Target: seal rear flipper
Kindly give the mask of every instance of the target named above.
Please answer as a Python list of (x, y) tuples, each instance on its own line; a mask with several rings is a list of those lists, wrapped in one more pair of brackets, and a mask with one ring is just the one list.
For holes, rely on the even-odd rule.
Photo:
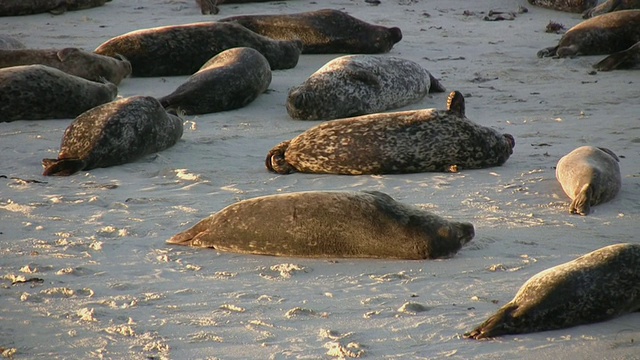
[(458, 91), (454, 91), (449, 94), (447, 101), (447, 109), (448, 111), (457, 115), (460, 117), (465, 117), (465, 103), (463, 95)]
[(588, 215), (590, 212), (590, 206), (593, 190), (592, 186), (589, 184), (585, 184), (581, 190), (575, 198), (571, 203), (570, 208), (570, 214), (578, 214), (584, 216)]
[(68, 176), (73, 174), (85, 168), (86, 164), (85, 160), (77, 159), (43, 159), (42, 163), (45, 168), (42, 176)]
[(446, 88), (441, 84), (439, 80), (434, 77), (430, 72), (429, 74), (430, 82), (429, 93), (438, 92), (445, 92)]
[(541, 50), (537, 52), (537, 57), (541, 58), (544, 57), (549, 57), (554, 56), (557, 54), (558, 46), (554, 46), (556, 47), (549, 47)]
[(289, 174), (295, 172), (296, 170), (295, 168), (286, 162), (285, 155), (285, 150), (289, 147), (290, 141), (284, 141), (272, 149), (267, 155), (265, 161), (265, 165), (269, 171), (281, 174)]
[(508, 304), (503, 307), (495, 314), (490, 317), (478, 327), (467, 333), (463, 334), (463, 338), (479, 340), (494, 337), (511, 333), (510, 329), (515, 327), (510, 325), (513, 321), (512, 313), (517, 309), (517, 305)]
[(640, 42), (637, 43), (625, 50), (614, 53), (608, 56), (599, 62), (593, 65), (593, 69), (594, 68), (599, 71), (609, 71), (617, 69), (622, 69), (635, 68), (640, 66)]

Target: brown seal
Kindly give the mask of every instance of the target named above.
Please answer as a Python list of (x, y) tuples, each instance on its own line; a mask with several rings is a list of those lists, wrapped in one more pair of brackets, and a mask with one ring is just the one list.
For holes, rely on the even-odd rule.
[(300, 13), (271, 15), (247, 15), (224, 18), (218, 21), (225, 22), (236, 22), (257, 33), (274, 39), (283, 40), (301, 39), (303, 43), (303, 53), (322, 53), (329, 54), (336, 53), (359, 54), (384, 53), (389, 52), (394, 45), (402, 39), (402, 31), (396, 27), (387, 28), (383, 26), (373, 25), (358, 19), (338, 10), (330, 9), (320, 10)]
[(577, 13), (581, 13), (597, 5), (598, 0), (528, 0), (529, 3), (533, 5), (545, 8), (567, 12)]
[[(0, 50), (12, 50), (23, 49), (26, 47), (23, 43), (16, 39), (12, 37), (3, 35), (0, 35)], [(1, 59), (3, 57), (0, 57), (0, 61)]]
[(640, 68), (640, 41), (639, 41), (628, 49), (612, 54), (592, 66), (599, 71), (609, 71), (619, 69), (636, 69)]
[(231, 3), (239, 3), (262, 2), (267, 2), (273, 0), (196, 0), (197, 5), (199, 6), (203, 15), (218, 14), (219, 10), (217, 5)]
[(509, 157), (515, 144), (514, 137), (474, 123), (465, 117), (464, 99), (461, 93), (454, 91), (449, 97), (447, 110), (430, 109), (376, 114), (325, 122), (308, 130), (289, 141), (282, 142), (269, 152), (265, 162), (268, 170), (282, 174), (294, 172), (344, 174), (350, 175), (454, 171), (461, 169), (474, 169), (502, 165)]
[(285, 69), (296, 67), (302, 46), (300, 40), (288, 41), (278, 41), (257, 34), (235, 23), (204, 22), (183, 25), (167, 26), (139, 30), (115, 37), (102, 44), (94, 51), (99, 54), (114, 57), (119, 54), (125, 57), (131, 62), (133, 70), (133, 76), (164, 76), (191, 75), (210, 59), (217, 54), (225, 50), (236, 47), (250, 47), (256, 49), (267, 58), (272, 69)]
[(106, 2), (110, 2), (112, 0), (2, 0), (0, 3), (0, 16), (9, 16), (28, 15), (49, 12), (55, 15), (61, 14), (67, 11), (73, 11), (86, 9), (96, 7), (103, 6)]
[(475, 236), (472, 223), (450, 221), (424, 210), (398, 202), (388, 195), (380, 192), (346, 192), (316, 191), (272, 195), (245, 200), (231, 205), (203, 220), (191, 228), (171, 238), (167, 243), (209, 248), (237, 253), (314, 258), (374, 258), (419, 260), (451, 257)]
[(256, 50), (248, 47), (239, 47), (223, 51), (211, 59), (197, 72), (170, 94), (159, 99), (162, 105), (167, 109), (171, 109), (188, 114), (202, 114), (230, 110), (244, 107), (266, 91), (272, 79), (271, 69), (266, 58)]
[(87, 80), (44, 65), (25, 65), (0, 69), (0, 99), (4, 99), (0, 103), (0, 122), (7, 122), (17, 120), (29, 120), (73, 118), (85, 111), (113, 100), (117, 94), (117, 86), (109, 82), (101, 83)]
[(99, 81), (104, 78), (110, 82), (118, 85), (123, 79), (131, 74), (131, 64), (121, 55), (118, 59), (88, 52), (82, 50), (77, 48), (65, 48), (60, 50), (54, 49), (31, 49), (9, 50), (0, 50), (0, 68), (22, 65), (40, 64), (56, 68), (69, 74), (81, 77), (88, 80)]
[(161, 151), (174, 145), (181, 137), (183, 133), (182, 120), (178, 117), (167, 113), (155, 98), (146, 96), (135, 96), (115, 101), (93, 108), (77, 117), (65, 131), (57, 159), (43, 159), (44, 175), (68, 176), (78, 171), (123, 164), (132, 161), (145, 155)]
[(518, 334), (554, 330), (603, 321), (640, 310), (640, 244), (627, 243), (607, 246), (584, 255), (576, 259), (540, 272), (525, 282), (512, 300), (501, 308), (487, 320), (471, 332), (464, 334), (464, 338), (482, 339), (509, 334)]
[(587, 19), (596, 16), (611, 12), (623, 10), (640, 9), (640, 0), (608, 0), (604, 2), (587, 10), (583, 14), (583, 18)]
[(560, 159), (556, 168), (556, 177), (565, 192), (572, 200), (570, 207), (570, 213), (575, 214), (586, 215), (590, 214), (590, 207), (609, 201), (615, 197), (621, 188), (621, 176), (617, 156), (609, 149), (590, 146), (582, 146), (572, 151)]

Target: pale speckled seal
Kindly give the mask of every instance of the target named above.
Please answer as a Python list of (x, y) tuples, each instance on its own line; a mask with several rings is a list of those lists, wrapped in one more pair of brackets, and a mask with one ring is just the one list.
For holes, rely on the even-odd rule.
[(0, 50), (0, 68), (23, 65), (41, 64), (56, 68), (67, 73), (81, 77), (88, 80), (99, 81), (103, 78), (117, 85), (126, 77), (131, 74), (131, 65), (127, 60), (120, 56), (118, 59), (88, 52), (77, 48), (66, 48), (62, 49), (30, 49), (8, 50)]
[(282, 142), (271, 150), (266, 157), (266, 167), (271, 171), (282, 174), (294, 172), (344, 174), (350, 175), (456, 171), (460, 169), (474, 169), (502, 165), (512, 153), (515, 142), (514, 137), (474, 123), (465, 117), (464, 99), (461, 93), (455, 91), (450, 94), (447, 110), (428, 109), (389, 113), (382, 113), (325, 122), (308, 130), (289, 141)]
[(609, 201), (615, 197), (621, 188), (621, 176), (617, 156), (609, 149), (590, 146), (582, 146), (572, 151), (559, 160), (556, 169), (556, 177), (565, 192), (572, 200), (570, 207), (570, 213), (575, 214), (586, 215), (590, 214), (590, 207)]
[(112, 0), (2, 0), (0, 3), (0, 16), (9, 16), (28, 15), (49, 12), (56, 15), (69, 11), (81, 10), (101, 6)]
[(87, 80), (44, 65), (25, 65), (0, 69), (0, 100), (0, 122), (7, 122), (17, 120), (29, 120), (74, 118), (83, 112), (96, 106), (112, 101), (117, 96), (117, 89), (116, 85), (106, 81), (102, 83)]
[(23, 49), (26, 47), (23, 43), (16, 39), (12, 37), (0, 34), (0, 49), (3, 50), (10, 50)]
[[(245, 200), (229, 206), (201, 221), (190, 229), (171, 238), (167, 243), (212, 248), (217, 250), (249, 254), (300, 257), (331, 258), (374, 258), (419, 260), (451, 257), (474, 237), (474, 228), (471, 223), (450, 221), (424, 210), (398, 202), (388, 195), (380, 192), (342, 192), (318, 191), (271, 195)], [(273, 227), (274, 215), (278, 218), (278, 225)]]
[(261, 53), (254, 49), (245, 47), (239, 47), (223, 51), (211, 59), (197, 72), (170, 94), (159, 99), (162, 105), (167, 109), (182, 111), (186, 114), (202, 114), (229, 110), (244, 107), (266, 91), (272, 79), (271, 69), (267, 60)]
[(328, 62), (300, 85), (290, 89), (286, 105), (288, 113), (293, 119), (310, 120), (326, 120), (375, 113), (404, 106), (418, 101), (430, 92), (442, 92), (446, 89), (425, 69), (415, 62), (398, 57), (375, 55), (346, 55)]
[(543, 49), (538, 52), (538, 57), (558, 56), (559, 57), (569, 57), (583, 55), (601, 55), (610, 54), (628, 49), (640, 40), (640, 10), (623, 10), (601, 15), (581, 22), (568, 30), (562, 37), (557, 46)]
[(359, 54), (384, 53), (389, 52), (394, 45), (402, 40), (402, 31), (397, 27), (387, 27), (370, 24), (353, 17), (342, 11), (331, 9), (320, 10), (300, 13), (269, 15), (247, 15), (224, 18), (218, 21), (230, 21), (238, 23), (259, 34), (279, 40), (286, 40), (301, 39), (303, 43), (303, 53), (320, 53), (329, 54), (336, 53)]
[(605, 321), (622, 315), (640, 310), (640, 245), (627, 243), (607, 246), (584, 255), (574, 260), (543, 271), (535, 275), (525, 282), (512, 300), (501, 308), (487, 320), (471, 332), (464, 334), (465, 338), (481, 339), (510, 334), (518, 334), (561, 329), (579, 325)]
[(619, 69), (636, 69), (640, 68), (640, 41), (639, 41), (628, 49), (612, 54), (592, 66), (599, 71), (609, 71)]
[(191, 75), (210, 59), (217, 54), (225, 50), (236, 47), (250, 47), (256, 49), (267, 58), (272, 69), (286, 69), (295, 67), (298, 61), (302, 45), (299, 40), (289, 41), (278, 41), (257, 34), (235, 23), (204, 22), (183, 25), (167, 26), (139, 30), (115, 37), (100, 45), (94, 52), (100, 54), (114, 57), (119, 54), (124, 56), (131, 62), (133, 70), (133, 76), (162, 76)]
[(541, 7), (556, 10), (577, 13), (581, 13), (597, 5), (598, 0), (527, 0), (530, 4)]
[(588, 18), (596, 16), (615, 11), (635, 9), (640, 9), (640, 0), (608, 0), (604, 2), (587, 10), (583, 14), (583, 18), (587, 19)]
[(197, 5), (199, 6), (203, 15), (214, 14), (218, 14), (219, 10), (217, 5), (231, 3), (242, 3), (259, 2), (263, 2), (274, 1), (272, 0), (196, 0)]
[(57, 159), (43, 159), (44, 175), (67, 176), (82, 170), (86, 170), (123, 164), (132, 161), (145, 155), (161, 151), (174, 145), (181, 137), (183, 133), (182, 121), (179, 117), (167, 113), (161, 105), (155, 98), (146, 96), (135, 96), (111, 102), (94, 108), (78, 116), (65, 131)]

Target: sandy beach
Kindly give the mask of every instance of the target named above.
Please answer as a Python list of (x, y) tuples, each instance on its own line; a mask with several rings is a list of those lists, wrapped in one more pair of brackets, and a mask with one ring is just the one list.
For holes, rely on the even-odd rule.
[[(371, 176), (345, 176), (302, 174), (279, 175), (268, 172), (263, 164), (267, 152), (279, 142), (292, 138), (319, 122), (292, 120), (284, 109), (288, 91), (337, 55), (302, 55), (295, 69), (274, 71), (269, 90), (243, 109), (184, 118), (184, 136), (174, 147), (125, 165), (82, 172), (69, 177), (42, 177), (41, 159), (57, 157), (62, 134), (73, 119), (0, 122), (0, 354), (17, 359), (318, 359), (354, 357), (377, 359), (640, 359), (640, 312), (609, 321), (559, 330), (477, 341), (463, 339), (462, 334), (474, 328), (510, 300), (521, 285), (534, 274), (612, 243), (640, 243), (640, 71), (593, 72), (591, 66), (604, 56), (589, 56), (570, 59), (537, 58), (536, 51), (556, 44), (561, 35), (544, 32), (549, 20), (563, 24), (567, 29), (583, 20), (580, 15), (537, 8), (522, 0), (383, 0), (376, 7), (361, 0), (285, 1), (221, 6), (219, 15), (202, 15), (193, 0), (114, 0), (101, 7), (54, 16), (50, 14), (0, 18), (0, 33), (20, 39), (29, 48), (79, 47), (91, 51), (106, 40), (137, 29), (215, 20), (233, 15), (291, 13), (328, 8), (341, 10), (373, 24), (401, 27), (404, 37), (388, 54), (419, 62), (448, 89), (464, 93), (468, 119), (514, 136), (517, 144), (510, 159), (502, 167), (458, 172)], [(242, 255), (165, 244), (166, 240), (229, 204), (257, 196), (307, 190), (377, 190), (450, 219), (474, 223), (476, 238), (451, 259), (424, 261), (359, 260), (320, 260)], [(585, 217), (568, 214), (569, 200), (555, 178), (555, 165), (562, 156), (582, 145), (606, 146), (619, 156), (623, 188), (613, 201), (597, 206)], [(188, 77), (127, 78), (118, 86), (121, 98), (135, 95), (166, 96)], [(446, 107), (447, 92), (433, 94), (400, 110)], [(512, 21), (484, 21), (490, 9), (516, 13)]]

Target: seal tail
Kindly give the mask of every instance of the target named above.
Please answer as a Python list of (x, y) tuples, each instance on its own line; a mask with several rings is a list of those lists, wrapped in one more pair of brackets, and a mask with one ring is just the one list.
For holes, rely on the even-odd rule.
[(446, 88), (442, 85), (440, 81), (434, 77), (431, 73), (429, 73), (430, 81), (429, 93), (438, 92), (445, 92)]
[(509, 325), (512, 321), (511, 313), (518, 307), (512, 304), (508, 304), (503, 307), (495, 314), (490, 317), (478, 327), (467, 333), (463, 334), (463, 338), (480, 340), (507, 334), (511, 333), (510, 329), (513, 327)]
[(289, 147), (290, 141), (284, 141), (272, 149), (267, 155), (265, 161), (265, 165), (269, 171), (281, 174), (289, 174), (295, 172), (296, 170), (295, 168), (286, 162), (285, 155), (286, 149)]

